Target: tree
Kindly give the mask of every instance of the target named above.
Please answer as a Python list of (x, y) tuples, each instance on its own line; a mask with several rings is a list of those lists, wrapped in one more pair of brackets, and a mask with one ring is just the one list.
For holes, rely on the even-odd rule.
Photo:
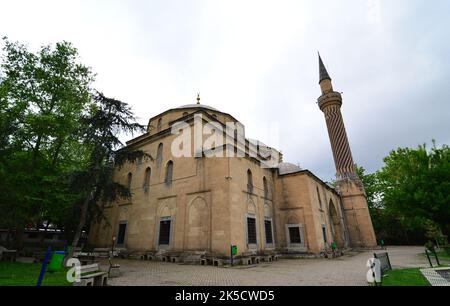
[(57, 43), (54, 47), (45, 46), (35, 53), (29, 51), (25, 45), (11, 42), (4, 37), (4, 51), (0, 68), (0, 182), (2, 186), (0, 197), (0, 207), (1, 211), (0, 224), (16, 228), (19, 248), (21, 233), (26, 225), (38, 226), (43, 220), (59, 222), (64, 211), (71, 207), (73, 195), (68, 193), (67, 173), (83, 166), (85, 159), (86, 145), (81, 142), (80, 127), (81, 118), (89, 108), (91, 92), (90, 85), (95, 78), (89, 68), (79, 63), (77, 50), (68, 42)]
[(431, 150), (427, 150), (426, 145), (419, 146), (417, 149), (401, 148), (391, 152), (389, 156), (385, 158), (385, 165), (378, 175), (383, 191), (383, 203), (388, 210), (401, 216), (403, 224), (410, 227), (422, 227), (430, 220), (441, 228), (446, 234), (450, 234), (450, 152), (449, 148), (446, 144), (439, 149), (433, 141), (433, 146)]
[(145, 127), (135, 122), (135, 118), (130, 108), (127, 104), (117, 100), (105, 97), (102, 93), (97, 93), (94, 97), (95, 104), (89, 115), (83, 119), (85, 129), (83, 135), (84, 140), (91, 148), (89, 160), (89, 165), (85, 170), (74, 173), (72, 187), (80, 196), (78, 204), (80, 210), (79, 221), (72, 244), (72, 251), (77, 246), (83, 230), (90, 221), (103, 219), (102, 211), (105, 204), (115, 201), (119, 198), (131, 198), (131, 193), (128, 187), (113, 181), (114, 168), (119, 167), (128, 162), (133, 163), (139, 159), (150, 157), (142, 151), (133, 151), (128, 148), (124, 148), (119, 139), (119, 133), (131, 133), (144, 131)]
[(369, 210), (371, 216), (374, 229), (376, 233), (378, 238), (385, 240), (386, 236), (388, 236), (386, 233), (386, 217), (385, 213), (386, 211), (382, 199), (383, 191), (382, 191), (378, 177), (378, 173), (374, 173), (366, 174), (366, 170), (361, 166), (355, 165), (358, 176), (361, 180), (363, 184), (365, 189), (367, 202)]
[(366, 174), (366, 170), (361, 166), (355, 165), (358, 176), (361, 180), (365, 188), (366, 195), (369, 208), (371, 212), (375, 211), (377, 209), (383, 208), (382, 197), (382, 191), (380, 187), (380, 184), (377, 173)]

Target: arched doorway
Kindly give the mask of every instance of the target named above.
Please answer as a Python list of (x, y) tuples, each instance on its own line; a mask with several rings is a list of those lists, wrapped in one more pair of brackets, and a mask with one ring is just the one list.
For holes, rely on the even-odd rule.
[(343, 237), (343, 226), (342, 221), (338, 214), (335, 206), (332, 200), (330, 200), (329, 207), (330, 219), (332, 227), (333, 237), (337, 245), (337, 247), (341, 249), (345, 247), (345, 245)]

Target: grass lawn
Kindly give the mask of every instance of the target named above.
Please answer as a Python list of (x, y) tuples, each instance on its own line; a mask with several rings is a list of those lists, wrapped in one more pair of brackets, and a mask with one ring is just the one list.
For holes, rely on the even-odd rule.
[(450, 255), (445, 251), (439, 251), (441, 252), (437, 252), (438, 257), (439, 259), (450, 260)]
[[(446, 263), (450, 261), (450, 255), (445, 251), (440, 251), (438, 252), (437, 253), (438, 257), (440, 261), (444, 261)], [(434, 265), (435, 261), (436, 263), (435, 256), (431, 254), (429, 254), (431, 259)], [(425, 253), (422, 253), (418, 255), (421, 257), (426, 258), (427, 258)]]
[(419, 268), (414, 268), (412, 269), (405, 269), (389, 271), (383, 279), (383, 286), (431, 286), (425, 277), (421, 273)]
[[(36, 286), (39, 276), (41, 268), (41, 264), (16, 263), (6, 262), (0, 262), (0, 286)], [(71, 284), (67, 282), (66, 277), (66, 269), (62, 269), (61, 271), (53, 273), (47, 272), (45, 274), (42, 286), (71, 286)]]

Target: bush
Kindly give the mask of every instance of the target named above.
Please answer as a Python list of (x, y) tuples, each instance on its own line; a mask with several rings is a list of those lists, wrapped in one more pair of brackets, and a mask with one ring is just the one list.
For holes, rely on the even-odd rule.
[(435, 239), (438, 246), (442, 248), (445, 248), (445, 246), (449, 245), (448, 241), (448, 237), (443, 235), (440, 235), (435, 238)]
[(429, 251), (433, 253), (435, 253), (435, 246), (433, 242), (432, 241), (428, 241), (425, 245), (425, 248)]

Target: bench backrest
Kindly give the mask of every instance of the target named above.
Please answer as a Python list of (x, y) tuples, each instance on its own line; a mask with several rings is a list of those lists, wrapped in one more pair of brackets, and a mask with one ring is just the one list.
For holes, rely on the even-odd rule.
[(392, 266), (390, 261), (389, 254), (387, 253), (380, 253), (378, 254), (374, 254), (374, 256), (375, 258), (380, 260), (381, 266), (381, 271), (383, 274), (387, 272), (388, 271), (392, 270)]
[(99, 271), (99, 267), (98, 264), (91, 264), (93, 265), (89, 265), (81, 266), (80, 269), (82, 274), (85, 273), (95, 272)]

